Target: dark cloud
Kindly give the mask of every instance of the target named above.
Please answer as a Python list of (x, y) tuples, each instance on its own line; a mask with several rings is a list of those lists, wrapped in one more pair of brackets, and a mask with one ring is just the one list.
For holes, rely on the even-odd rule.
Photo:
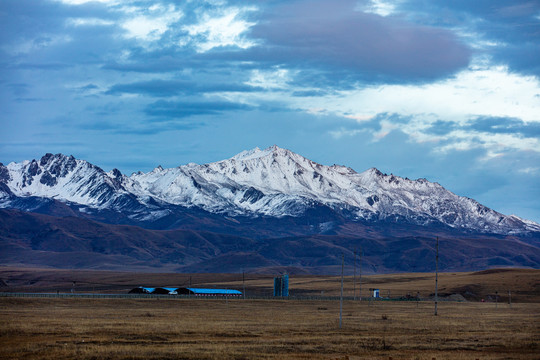
[(536, 122), (525, 122), (522, 120), (517, 118), (499, 117), (476, 117), (469, 120), (467, 124), (461, 125), (456, 122), (445, 121), (439, 120), (432, 123), (430, 127), (426, 131), (427, 134), (440, 135), (446, 135), (457, 130), (470, 131), (483, 133), (500, 134), (513, 134), (531, 138), (540, 137), (540, 123)]
[(154, 135), (167, 132), (176, 131), (190, 131), (207, 126), (206, 122), (194, 121), (180, 121), (176, 120), (165, 123), (161, 123), (157, 125), (155, 123), (151, 124), (146, 124), (139, 126), (128, 127), (118, 128), (114, 133), (121, 135), (128, 135), (143, 136)]
[(83, 5), (75, 6), (67, 6), (59, 2), (55, 1), (15, 0), (4, 0), (0, 2), (0, 19), (2, 23), (2, 31), (0, 31), (0, 40), (2, 44), (7, 45), (17, 44), (30, 39), (37, 45), (49, 42), (52, 34), (64, 32), (67, 18), (96, 18), (114, 20), (116, 15), (108, 10), (106, 6), (97, 2), (90, 2)]
[[(422, 131), (427, 134), (443, 136), (449, 134), (453, 131), (462, 130), (460, 131), (497, 134), (511, 134), (531, 138), (536, 138), (540, 137), (540, 123), (536, 122), (526, 122), (518, 118), (498, 117), (493, 117), (485, 116), (483, 117), (476, 117), (469, 119), (467, 123), (463, 124), (456, 122), (439, 120), (432, 122), (428, 128)], [(381, 113), (367, 121), (354, 124), (348, 129), (367, 129), (375, 131), (381, 130), (381, 121), (386, 120), (394, 124), (406, 124), (413, 119), (411, 116), (402, 116), (398, 114), (388, 113)]]
[(307, 67), (323, 68), (327, 70), (346, 69), (361, 78), (389, 81), (414, 81), (432, 79), (446, 76), (468, 65), (471, 52), (452, 32), (433, 27), (413, 25), (395, 18), (387, 18), (355, 11), (356, 1), (341, 0), (343, 1), (298, 1), (275, 7), (269, 12), (252, 28), (251, 35), (262, 41), (262, 45), (237, 55), (252, 60), (302, 68)]
[(41, 98), (26, 97), (22, 97), (20, 98), (16, 98), (15, 101), (18, 102), (35, 102), (44, 101), (47, 99)]
[(190, 121), (183, 119), (169, 119), (169, 121), (148, 123), (146, 122), (141, 123), (133, 122), (128, 124), (111, 121), (100, 120), (96, 121), (88, 121), (77, 126), (78, 129), (100, 132), (107, 132), (112, 134), (123, 135), (145, 136), (158, 134), (170, 131), (182, 131), (191, 130), (206, 126), (206, 123), (201, 121)]
[[(87, 65), (100, 65), (110, 58), (116, 57), (125, 49), (137, 45), (134, 41), (128, 41), (121, 36), (124, 32), (119, 23), (118, 12), (101, 3), (91, 2), (76, 6), (71, 6), (55, 1), (33, 1), (23, 0), (19, 1), (7, 0), (0, 2), (0, 20), (2, 27), (0, 38), (2, 45), (0, 56), (10, 59), (8, 69), (33, 70), (49, 70), (60, 71)], [(75, 26), (69, 19), (99, 19), (109, 22), (109, 25), (91, 26)]]
[[(366, 134), (373, 134), (382, 130), (383, 128), (382, 122), (387, 121), (399, 125), (408, 123), (413, 118), (410, 116), (403, 116), (393, 113), (380, 113), (367, 120), (359, 122), (353, 118), (343, 118), (333, 121), (335, 128), (329, 131), (332, 132), (342, 133), (345, 135), (357, 134), (360, 132)], [(353, 116), (353, 114), (344, 114), (345, 116), (349, 115)], [(398, 128), (393, 130), (401, 132)]]
[[(460, 139), (442, 139), (435, 143), (413, 141), (406, 124), (415, 118), (386, 112), (362, 123), (328, 112), (318, 115), (306, 113), (300, 98), (291, 101), (290, 96), (303, 97), (333, 95), (339, 104), (339, 90), (359, 89), (374, 84), (423, 82), (451, 75), (469, 64), (469, 58), (489, 54), (496, 64), (508, 64), (512, 72), (539, 74), (539, 1), (461, 0), (406, 0), (395, 2), (398, 13), (385, 17), (361, 12), (353, 0), (320, 1), (270, 0), (251, 2), (232, 0), (227, 2), (160, 0), (158, 4), (172, 4), (185, 15), (156, 39), (148, 41), (131, 37), (121, 25), (139, 15), (155, 16), (149, 8), (154, 2), (136, 0), (129, 3), (139, 10), (129, 13), (125, 12), (126, 1), (111, 5), (92, 1), (82, 5), (68, 5), (52, 0), (0, 0), (0, 101), (2, 105), (0, 147), (5, 162), (35, 158), (47, 152), (71, 153), (100, 165), (107, 164), (135, 171), (145, 166), (174, 166), (192, 161), (203, 163), (229, 157), (242, 150), (278, 144), (324, 164), (341, 163), (362, 171), (374, 165), (385, 172), (413, 178), (424, 177), (440, 183), (459, 194), (469, 196), (497, 209), (511, 203), (508, 193), (514, 198), (513, 213), (528, 206), (535, 219), (539, 219), (538, 196), (538, 152), (507, 149), (494, 161), (477, 161), (486, 157), (486, 147), (444, 152), (433, 151)], [(184, 26), (200, 23), (206, 14), (219, 15), (229, 5), (242, 7), (255, 5), (259, 10), (242, 12), (238, 16), (254, 25), (245, 36), (256, 41), (256, 45), (247, 49), (219, 46), (203, 53), (196, 52), (201, 41), (206, 41), (204, 33), (191, 38)], [(512, 134), (518, 137), (540, 138), (540, 128), (533, 123), (511, 118), (473, 118), (466, 124), (438, 121), (423, 133), (444, 136), (457, 129), (478, 133), (478, 144), (486, 133)], [(290, 70), (285, 88), (265, 90), (247, 86), (255, 69), (266, 75), (278, 69)], [(275, 91), (267, 100), (263, 93), (250, 98), (254, 105), (240, 104), (241, 96), (222, 99), (214, 93), (221, 91)], [(485, 40), (502, 45), (469, 48), (460, 41)], [(87, 24), (69, 19), (90, 19)], [(116, 96), (135, 93), (140, 96)]]
[(148, 73), (165, 73), (178, 72), (187, 69), (197, 69), (198, 74), (203, 73), (214, 72), (217, 70), (227, 73), (235, 73), (236, 76), (243, 71), (262, 68), (260, 64), (253, 62), (239, 62), (237, 58), (239, 51), (232, 52), (223, 49), (217, 50), (213, 49), (206, 53), (196, 53), (195, 49), (191, 47), (184, 47), (172, 46), (170, 43), (162, 48), (152, 49), (132, 48), (130, 56), (126, 61), (120, 62), (113, 60), (106, 60), (102, 66), (102, 69), (109, 70), (114, 70), (119, 72)]
[[(359, 81), (360, 80), (368, 81), (365, 75), (345, 68), (341, 68), (325, 69), (321, 67), (309, 68), (307, 67), (303, 69), (297, 69), (294, 78), (290, 81), (291, 86), (306, 87), (314, 87), (319, 89), (319, 91), (333, 92), (336, 90), (351, 90), (356, 89)], [(376, 74), (370, 74), (374, 76)], [(372, 77), (371, 80), (375, 80)]]
[[(126, 136), (131, 135), (138, 136), (153, 135), (171, 131), (183, 131), (196, 129), (207, 125), (205, 121), (198, 120), (196, 121), (185, 118), (165, 117), (159, 121), (151, 122), (139, 119), (122, 119), (112, 115), (105, 111), (98, 117), (91, 115), (84, 119), (75, 122), (73, 119), (66, 117), (53, 118), (46, 120), (46, 124), (57, 127), (61, 127), (65, 130), (76, 131), (81, 131), (86, 133), (91, 132), (95, 134), (106, 134)], [(50, 136), (52, 135), (44, 132), (44, 136)]]
[(296, 91), (291, 94), (292, 96), (303, 97), (316, 97), (328, 95), (328, 91), (320, 90), (306, 90), (304, 91)]
[(0, 41), (4, 46), (14, 44), (18, 44), (30, 38), (39, 40), (42, 36), (36, 36), (36, 34), (41, 34), (45, 28), (48, 30), (49, 34), (58, 31), (62, 26), (62, 22), (68, 15), (63, 7), (58, 3), (47, 3), (39, 1), (25, 0), (5, 0), (0, 3), (0, 20), (2, 24), (2, 31), (0, 31)]
[[(499, 48), (495, 49), (491, 52), (495, 60), (496, 61), (504, 65), (509, 65), (510, 69), (514, 71), (518, 71), (525, 74), (531, 75), (540, 76), (540, 37), (536, 43), (518, 44), (508, 44)], [(540, 25), (538, 30), (540, 34)]]
[(119, 61), (115, 58), (106, 59), (101, 67), (106, 70), (113, 70), (121, 72), (148, 73), (156, 73), (175, 72), (182, 71), (189, 68), (199, 68), (201, 72), (205, 72), (209, 70), (207, 61), (201, 58), (192, 47), (186, 46), (177, 46), (178, 38), (169, 39), (173, 35), (169, 34), (162, 37), (167, 38), (152, 42), (152, 46), (149, 48), (138, 46), (130, 40), (124, 40), (131, 45), (127, 48), (130, 55)]
[(85, 92), (83, 91), (87, 91), (99, 89), (99, 87), (97, 85), (93, 84), (88, 84), (86, 85), (78, 88), (78, 90)]
[(198, 82), (182, 80), (151, 80), (124, 84), (118, 84), (111, 87), (105, 94), (120, 94), (125, 93), (142, 94), (154, 97), (166, 97), (184, 94), (194, 95), (195, 94), (217, 92), (247, 92), (261, 90), (258, 88), (243, 84), (235, 83), (231, 80), (225, 82), (219, 83)]
[(198, 65), (197, 63), (186, 60), (185, 58), (171, 55), (162, 56), (151, 54), (155, 56), (145, 56), (141, 58), (140, 56), (132, 56), (131, 62), (124, 63), (120, 63), (116, 61), (107, 61), (100, 67), (105, 70), (113, 70), (124, 73), (126, 72), (145, 73), (158, 73), (175, 72), (180, 70)]
[(426, 133), (436, 135), (441, 135), (439, 136), (445, 135), (459, 128), (458, 124), (454, 122), (448, 121), (436, 120), (438, 121), (433, 122), (430, 127), (426, 129)]
[(64, 70), (76, 66), (73, 64), (64, 63), (56, 62), (40, 63), (26, 62), (22, 62), (15, 65), (10, 66), (10, 68), (13, 68), (25, 70)]
[(475, 119), (468, 125), (462, 128), (465, 130), (469, 130), (492, 133), (503, 134), (520, 134), (525, 137), (540, 137), (540, 123), (534, 122), (527, 123), (520, 119), (515, 118), (495, 117), (481, 117)]
[(496, 45), (483, 48), (481, 52), (492, 56), (495, 62), (508, 65), (515, 71), (540, 76), (540, 67), (538, 59), (540, 58), (540, 20), (538, 16), (540, 12), (540, 2), (532, 0), (528, 1), (502, 0), (458, 0), (454, 1), (438, 0), (429, 1), (419, 0), (409, 0), (399, 3), (399, 10), (407, 14), (409, 18), (415, 20), (420, 23), (451, 28), (460, 28), (467, 32), (473, 32), (478, 40), (488, 41)]
[(146, 115), (154, 117), (162, 121), (168, 121), (172, 119), (182, 118), (199, 115), (213, 115), (220, 114), (227, 111), (250, 110), (253, 107), (247, 105), (224, 101), (202, 101), (198, 100), (188, 101), (166, 101), (160, 100), (146, 107), (144, 111)]

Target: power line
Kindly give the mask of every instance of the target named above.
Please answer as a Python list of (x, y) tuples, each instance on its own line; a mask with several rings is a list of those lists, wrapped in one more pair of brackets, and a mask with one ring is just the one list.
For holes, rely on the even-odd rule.
[(359, 296), (360, 302), (362, 299), (362, 291), (361, 293), (362, 285), (362, 263), (363, 253), (363, 249), (364, 248), (360, 247), (359, 258)]
[(342, 326), (342, 317), (343, 299), (343, 281), (344, 263), (344, 255), (342, 252), (342, 258), (341, 277), (341, 286), (340, 305), (339, 323), (339, 327), (341, 330)]
[(355, 246), (354, 255), (354, 267), (353, 284), (353, 297), (355, 301), (356, 299), (356, 266), (357, 250)]
[(435, 304), (434, 315), (437, 316), (438, 314), (437, 308), (438, 306), (438, 271), (439, 251), (439, 239), (440, 238), (436, 237), (436, 268), (435, 287)]

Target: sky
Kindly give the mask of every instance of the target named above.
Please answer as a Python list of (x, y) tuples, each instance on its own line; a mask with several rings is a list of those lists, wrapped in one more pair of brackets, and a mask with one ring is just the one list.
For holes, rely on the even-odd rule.
[(243, 150), (279, 145), (325, 165), (342, 164), (361, 172), (374, 166), (385, 173), (437, 182), (458, 195), (470, 197), (495, 210), (540, 222), (540, 1), (459, 0), (289, 0), (285, 1), (167, 0), (1, 0), (0, 7), (0, 161), (4, 164), (39, 158), (46, 153), (62, 153), (84, 159), (108, 171), (117, 168), (128, 175), (136, 171), (149, 171), (158, 165), (173, 167), (193, 162), (201, 164), (229, 158)]

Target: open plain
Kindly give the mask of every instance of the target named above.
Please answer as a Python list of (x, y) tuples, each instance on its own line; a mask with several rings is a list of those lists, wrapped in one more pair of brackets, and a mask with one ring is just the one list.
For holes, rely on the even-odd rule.
[[(390, 300), (371, 300), (366, 297), (343, 301), (343, 327), (339, 328), (339, 299), (284, 299), (242, 298), (231, 299), (169, 298), (36, 298), (0, 297), (0, 358), (7, 359), (353, 359), (538, 359), (540, 352), (540, 313), (539, 300), (540, 270), (505, 270), (473, 273), (442, 274), (439, 285), (450, 293), (460, 290), (485, 298), (485, 303), (473, 296), (467, 301), (439, 301), (438, 315), (434, 317), (434, 304), (428, 293), (433, 286), (433, 274), (405, 274), (364, 277), (364, 287), (377, 286), (390, 292)], [(313, 295), (317, 292), (332, 295), (339, 294), (339, 279), (335, 277), (293, 277), (290, 291)], [(264, 293), (265, 289), (256, 289), (268, 283), (271, 278), (247, 277), (247, 291)], [(205, 286), (225, 285), (241, 289), (242, 282), (224, 275), (216, 284), (207, 282)], [(488, 295), (496, 291), (500, 295), (511, 283), (514, 294), (511, 306), (505, 298), (490, 299)], [(416, 289), (425, 297), (420, 301), (403, 301), (401, 294)], [(7, 285), (15, 283), (15, 269), (3, 269), (2, 275)], [(96, 276), (112, 276), (117, 283), (126, 275), (97, 272), (91, 275), (95, 282), (99, 282)], [(156, 281), (166, 275), (140, 274)], [(351, 280), (347, 278), (345, 293), (351, 295)], [(28, 277), (32, 270), (17, 273), (19, 278)], [(211, 275), (199, 275), (201, 279), (211, 280)], [(38, 271), (35, 275), (46, 276), (46, 272)], [(60, 271), (56, 275), (64, 276), (67, 272)]]

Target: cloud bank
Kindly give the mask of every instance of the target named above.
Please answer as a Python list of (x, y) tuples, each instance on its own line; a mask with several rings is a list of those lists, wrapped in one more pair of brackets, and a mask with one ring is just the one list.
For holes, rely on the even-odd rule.
[[(192, 161), (207, 162), (227, 157), (244, 149), (279, 144), (324, 163), (340, 162), (360, 170), (373, 166), (405, 176), (430, 178), (461, 194), (475, 198), (499, 211), (511, 212), (540, 221), (540, 205), (530, 199), (538, 198), (540, 140), (540, 4), (536, 1), (485, 0), (471, 1), (376, 0), (294, 1), (269, 0), (257, 2), (217, 0), (179, 2), (171, 0), (148, 1), (142, 0), (5, 0), (0, 3), (0, 104), (3, 110), (0, 116), (0, 161), (6, 162), (38, 157), (47, 152), (71, 153), (101, 165), (120, 168), (127, 172), (155, 167), (157, 162), (169, 167)], [(508, 200), (510, 187), (518, 188)]]

